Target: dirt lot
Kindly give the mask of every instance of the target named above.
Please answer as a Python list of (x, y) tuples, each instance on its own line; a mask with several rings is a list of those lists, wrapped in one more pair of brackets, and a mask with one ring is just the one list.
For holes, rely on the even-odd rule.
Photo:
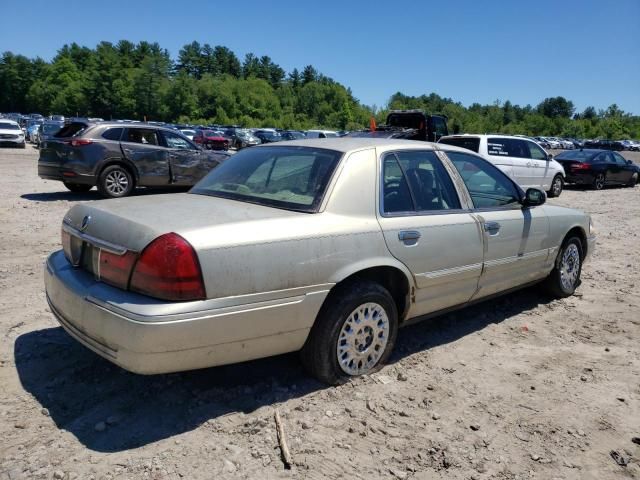
[[(592, 214), (599, 232), (597, 251), (583, 270), (583, 283), (574, 297), (553, 302), (533, 288), (402, 330), (391, 364), (375, 375), (338, 388), (327, 388), (305, 376), (295, 355), (182, 374), (145, 377), (127, 373), (80, 346), (58, 327), (46, 304), (41, 273), (46, 254), (59, 248), (60, 219), (74, 202), (98, 200), (97, 193), (71, 194), (59, 183), (41, 181), (36, 174), (37, 152), (29, 146), (25, 151), (0, 149), (0, 437), (0, 479), (36, 478), (77, 479), (345, 478), (486, 479), (605, 479), (640, 478), (640, 447), (630, 440), (640, 435), (640, 295), (640, 271), (637, 266), (640, 225), (640, 187), (596, 191), (569, 189), (551, 203), (582, 208)], [(275, 407), (281, 411), (295, 467), (283, 470), (273, 417)], [(613, 450), (631, 461), (627, 467), (618, 466), (609, 454)], [(640, 154), (624, 154), (639, 161)]]

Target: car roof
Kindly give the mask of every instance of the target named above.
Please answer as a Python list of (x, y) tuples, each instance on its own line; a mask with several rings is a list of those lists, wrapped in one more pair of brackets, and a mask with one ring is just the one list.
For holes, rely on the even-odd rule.
[(359, 137), (340, 137), (336, 138), (314, 139), (309, 138), (280, 142), (259, 146), (251, 148), (261, 148), (272, 147), (281, 145), (328, 149), (341, 152), (347, 152), (371, 148), (413, 148), (419, 148), (429, 150), (441, 149), (466, 151), (467, 150), (446, 145), (446, 148), (440, 148), (441, 146), (431, 142), (409, 140), (395, 139), (357, 138)]

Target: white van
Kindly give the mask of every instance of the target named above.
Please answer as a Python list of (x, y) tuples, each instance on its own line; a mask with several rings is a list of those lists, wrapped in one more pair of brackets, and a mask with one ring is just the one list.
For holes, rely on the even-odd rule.
[(471, 150), (481, 155), (487, 160), (495, 165), (511, 177), (524, 189), (534, 187), (546, 191), (549, 197), (558, 197), (562, 192), (565, 180), (565, 173), (563, 167), (549, 154), (534, 141), (528, 138), (500, 135), (477, 135), (466, 134), (442, 137), (438, 142), (465, 148)]
[(306, 137), (307, 139), (314, 138), (335, 138), (339, 136), (337, 132), (328, 130), (308, 130), (306, 133)]

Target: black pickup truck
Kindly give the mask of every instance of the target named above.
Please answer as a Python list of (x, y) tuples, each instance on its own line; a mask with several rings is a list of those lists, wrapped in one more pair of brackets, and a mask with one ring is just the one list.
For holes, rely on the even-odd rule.
[(391, 110), (388, 115), (384, 125), (376, 126), (375, 130), (369, 129), (350, 133), (349, 136), (356, 137), (389, 138), (405, 139), (437, 142), (441, 136), (448, 136), (447, 118), (443, 115), (435, 115), (427, 114), (421, 110)]

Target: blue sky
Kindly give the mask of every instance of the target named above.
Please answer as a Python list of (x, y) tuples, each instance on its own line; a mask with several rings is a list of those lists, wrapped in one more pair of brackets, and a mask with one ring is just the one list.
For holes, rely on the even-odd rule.
[(101, 40), (158, 41), (175, 59), (181, 46), (192, 41), (230, 47), (242, 60), (246, 52), (269, 56), (287, 71), (309, 64), (345, 85), (365, 104), (382, 106), (396, 90), (411, 95), (435, 92), (468, 105), (474, 102), (491, 103), (496, 100), (535, 105), (546, 97), (561, 95), (573, 101), (579, 111), (590, 105), (603, 109), (615, 102), (624, 110), (640, 115), (640, 0), (513, 0), (509, 1), (477, 0), (395, 2), (359, 1), (265, 1), (217, 2), (201, 0), (192, 2), (117, 0), (105, 2), (67, 0), (63, 5), (52, 1), (32, 0), (28, 2), (3, 2), (0, 24), (0, 50), (50, 59), (63, 44), (74, 42), (92, 47)]

